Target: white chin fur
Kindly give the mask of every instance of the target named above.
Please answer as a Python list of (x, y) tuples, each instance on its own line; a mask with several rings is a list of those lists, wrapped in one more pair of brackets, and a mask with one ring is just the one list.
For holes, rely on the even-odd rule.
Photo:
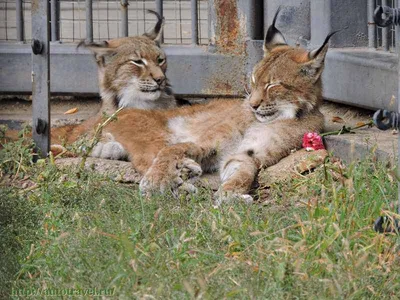
[(143, 101), (153, 101), (158, 100), (161, 95), (161, 91), (159, 90), (158, 90), (154, 92), (146, 92), (138, 91), (137, 97), (142, 98)]
[(147, 101), (155, 101), (159, 99), (161, 95), (161, 91), (160, 90), (153, 92), (143, 92), (133, 85), (129, 85), (131, 86), (126, 87), (119, 96), (119, 106), (121, 107), (132, 108), (141, 108), (146, 109), (148, 108), (146, 102)]

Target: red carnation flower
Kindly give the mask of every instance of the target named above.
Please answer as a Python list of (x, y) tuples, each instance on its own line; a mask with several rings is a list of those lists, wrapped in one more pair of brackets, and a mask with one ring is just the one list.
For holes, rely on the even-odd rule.
[(325, 149), (322, 139), (322, 138), (318, 133), (314, 132), (304, 133), (302, 147), (306, 149), (307, 151), (311, 151), (316, 150)]

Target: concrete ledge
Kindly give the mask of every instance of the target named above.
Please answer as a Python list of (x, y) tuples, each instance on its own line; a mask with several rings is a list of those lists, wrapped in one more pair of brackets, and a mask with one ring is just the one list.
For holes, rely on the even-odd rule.
[(397, 106), (397, 101), (391, 101), (392, 95), (397, 95), (398, 84), (397, 61), (397, 55), (390, 53), (362, 48), (360, 49), (330, 49), (327, 55), (325, 69), (323, 74), (324, 94), (324, 98), (332, 101), (372, 109), (384, 108), (390, 110), (396, 110)]
[(328, 136), (324, 138), (324, 141), (328, 151), (348, 163), (366, 158), (371, 156), (381, 161), (387, 161), (393, 163), (398, 156), (398, 134), (393, 134), (391, 130), (386, 131), (382, 131), (376, 128), (372, 128), (368, 129), (358, 130), (356, 134), (347, 134), (332, 136)]
[[(228, 55), (208, 52), (207, 47), (179, 46), (164, 46), (169, 62), (168, 76), (176, 94), (201, 96), (224, 95), (235, 96), (242, 93), (245, 79), (245, 63), (242, 56)], [(51, 89), (52, 93), (71, 94), (98, 94), (97, 69), (92, 53), (85, 49), (76, 49), (76, 45), (52, 44), (50, 61), (51, 67)], [(26, 44), (4, 44), (0, 45), (0, 93), (31, 93), (31, 46)]]
[[(392, 96), (397, 94), (398, 83), (397, 64), (397, 56), (391, 53), (363, 48), (329, 49), (323, 75), (324, 97), (331, 101), (372, 109), (384, 108), (391, 110), (396, 110), (396, 101), (391, 102)], [(247, 78), (255, 64), (263, 57), (262, 41), (249, 40), (246, 47), (247, 56), (212, 53), (205, 47), (181, 46), (163, 46), (169, 58), (169, 66), (168, 75), (173, 86), (175, 93), (181, 95), (206, 96), (243, 96)], [(90, 52), (85, 49), (77, 50), (75, 45), (52, 44), (51, 49), (51, 91), (55, 93), (68, 94), (98, 94), (98, 89), (96, 65)], [(31, 52), (30, 45), (22, 44), (0, 44), (0, 93), (31, 93)]]

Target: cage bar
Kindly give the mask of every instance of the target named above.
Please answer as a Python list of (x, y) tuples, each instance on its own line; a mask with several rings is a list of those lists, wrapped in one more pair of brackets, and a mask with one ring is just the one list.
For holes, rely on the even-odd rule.
[(129, 4), (128, 0), (121, 0), (120, 4), (121, 6), (121, 34), (123, 37), (127, 37), (129, 33), (128, 32), (128, 8)]
[(193, 45), (197, 45), (199, 42), (198, 33), (199, 35), (198, 26), (198, 11), (197, 0), (191, 0), (191, 40)]
[[(389, 51), (389, 33), (390, 27), (383, 27), (382, 30), (382, 49), (386, 51)], [(388, 6), (388, 1), (386, 0), (382, 0), (382, 6)]]
[(50, 149), (50, 63), (50, 58), (49, 54), (50, 50), (49, 45), (49, 8), (48, 1), (38, 0), (32, 0), (32, 53), (32, 105), (33, 125), (32, 123), (33, 138), (41, 156), (46, 157)]
[[(156, 3), (156, 11), (161, 17), (162, 19), (163, 17), (163, 0), (157, 0), (155, 1)], [(162, 31), (161, 39), (161, 43), (165, 42), (164, 41), (164, 34)]]
[(86, 18), (86, 41), (89, 42), (93, 42), (93, 5), (92, 0), (85, 0)]
[(368, 5), (368, 47), (371, 48), (376, 48), (377, 44), (376, 26), (373, 18), (375, 7), (375, 0), (368, 0), (367, 7)]
[(162, 18), (163, 16), (163, 0), (157, 0), (155, 1), (156, 5), (156, 11)]
[(23, 0), (17, 0), (16, 3), (16, 38), (18, 42), (23, 42), (24, 40), (24, 27), (23, 8)]
[(59, 13), (60, 9), (60, 5), (59, 0), (51, 0), (51, 41), (54, 42), (59, 41), (60, 39), (59, 22), (59, 18), (60, 14)]
[[(399, 82), (398, 89), (398, 94), (397, 101), (398, 109), (398, 113), (400, 113), (400, 24), (399, 24), (395, 26), (396, 44), (396, 49), (398, 57), (398, 84)], [(398, 166), (397, 171), (398, 177), (400, 174), (400, 133), (398, 136)], [(400, 183), (398, 180), (398, 214), (400, 214)], [(397, 8), (400, 8), (400, 0), (397, 0)], [(394, 4), (393, 7), (395, 6)]]

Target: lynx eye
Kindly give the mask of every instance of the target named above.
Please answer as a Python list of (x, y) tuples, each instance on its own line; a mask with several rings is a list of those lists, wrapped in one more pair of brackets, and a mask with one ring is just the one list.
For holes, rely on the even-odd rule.
[(165, 62), (165, 58), (163, 58), (159, 57), (157, 60), (157, 61), (160, 66), (164, 64)]
[(130, 61), (131, 63), (140, 67), (142, 67), (146, 64), (145, 63), (142, 59), (138, 59), (136, 60), (132, 60)]

